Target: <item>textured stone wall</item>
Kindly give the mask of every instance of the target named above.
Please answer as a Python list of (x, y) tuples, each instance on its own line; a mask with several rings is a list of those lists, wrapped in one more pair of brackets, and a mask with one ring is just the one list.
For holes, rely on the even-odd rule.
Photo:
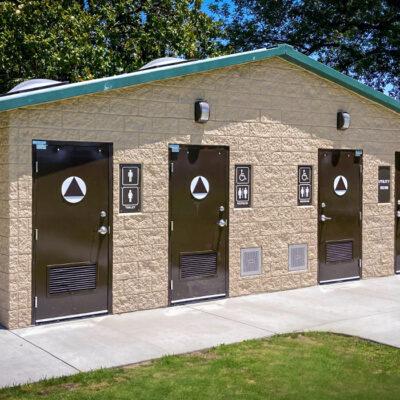
[(9, 170), (8, 166), (9, 160), (8, 133), (8, 116), (6, 113), (0, 114), (0, 324), (9, 325), (9, 321), (14, 317), (10, 313), (10, 288), (10, 282), (14, 281), (13, 276), (10, 276), (9, 266), (10, 254), (10, 231), (11, 227), (10, 223), (9, 204)]
[[(1, 114), (7, 115), (10, 135), (8, 147), (9, 159), (3, 162), (10, 167), (9, 195), (2, 196), (9, 204), (10, 227), (4, 226), (6, 247), (9, 230), (8, 258), (2, 259), (0, 274), (14, 278), (9, 292), (0, 280), (0, 293), (10, 293), (0, 298), (0, 321), (11, 327), (24, 326), (31, 324), (31, 139), (97, 141), (114, 142), (114, 214), (113, 313), (167, 306), (168, 288), (168, 143), (226, 145), (230, 146), (230, 231), (229, 262), (230, 296), (315, 285), (317, 281), (317, 216), (318, 148), (364, 149), (363, 220), (363, 277), (389, 275), (393, 273), (393, 240), (394, 234), (393, 201), (389, 204), (377, 204), (377, 174), (379, 165), (390, 165), (394, 175), (394, 151), (400, 148), (400, 120), (398, 115), (282, 60), (273, 59), (186, 77), (23, 109)], [(135, 215), (118, 215), (118, 164), (123, 162), (143, 163), (143, 212)], [(236, 163), (250, 163), (253, 167), (253, 208), (233, 210), (233, 171)], [(300, 163), (314, 165), (314, 181), (313, 206), (297, 207), (297, 167)], [(262, 248), (262, 275), (240, 278), (240, 248), (255, 246)], [(308, 243), (308, 271), (288, 272), (288, 244)], [(211, 120), (203, 125), (193, 123), (193, 103), (198, 98), (205, 98), (211, 105)], [(336, 131), (336, 112), (341, 109), (351, 112), (352, 120), (351, 128), (343, 132)], [(10, 302), (10, 317), (4, 314), (3, 302)]]

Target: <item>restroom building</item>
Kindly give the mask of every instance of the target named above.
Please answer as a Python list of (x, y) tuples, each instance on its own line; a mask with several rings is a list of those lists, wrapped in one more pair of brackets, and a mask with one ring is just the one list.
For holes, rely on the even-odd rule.
[(61, 319), (164, 307), (211, 298), (229, 297), (395, 274), (400, 271), (398, 216), (400, 212), (400, 103), (288, 47), (283, 46), (197, 61), (173, 59), (156, 60), (137, 72), (72, 84), (45, 80), (25, 82), (0, 98), (0, 323), (11, 329)]

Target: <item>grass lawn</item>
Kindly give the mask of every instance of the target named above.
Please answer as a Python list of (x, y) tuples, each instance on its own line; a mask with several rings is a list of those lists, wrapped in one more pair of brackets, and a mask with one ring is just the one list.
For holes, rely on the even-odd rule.
[(375, 400), (392, 399), (400, 399), (400, 349), (377, 344), (356, 338), (324, 333), (307, 333), (276, 336), (268, 339), (247, 341), (238, 344), (221, 346), (212, 350), (179, 356), (169, 356), (149, 363), (121, 368), (101, 370), (14, 388), (0, 390), (0, 399), (108, 399), (152, 399), (212, 400), (225, 399), (297, 399), (319, 399), (371, 399)]

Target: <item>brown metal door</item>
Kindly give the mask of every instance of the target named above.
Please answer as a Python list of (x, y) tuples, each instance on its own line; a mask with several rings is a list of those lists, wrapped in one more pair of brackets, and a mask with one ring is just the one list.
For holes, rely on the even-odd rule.
[(400, 275), (400, 153), (396, 151), (395, 156), (395, 202), (396, 206), (395, 225), (395, 273)]
[(110, 263), (109, 255), (111, 215), (110, 182), (112, 148), (110, 144), (77, 143), (73, 142), (47, 142), (33, 141), (33, 240), (34, 258), (33, 262), (34, 322), (40, 322), (90, 314), (106, 313), (109, 308)]
[(177, 303), (205, 298), (225, 296), (227, 291), (228, 191), (229, 159), (229, 149), (225, 147), (182, 145), (170, 145), (169, 155), (170, 165), (170, 275), (171, 282), (170, 291), (170, 303)]
[(361, 151), (343, 150), (319, 150), (319, 188), (318, 192), (319, 202), (318, 207), (319, 229), (319, 282), (324, 283), (361, 278), (361, 257), (362, 197), (362, 158)]

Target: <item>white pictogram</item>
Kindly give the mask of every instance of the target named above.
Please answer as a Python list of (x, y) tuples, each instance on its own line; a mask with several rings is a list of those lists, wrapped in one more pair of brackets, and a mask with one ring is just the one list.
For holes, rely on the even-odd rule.
[(249, 184), (249, 173), (250, 175), (249, 167), (236, 167), (236, 183), (239, 184)]
[(132, 169), (129, 169), (128, 174), (128, 179), (129, 183), (132, 183), (133, 174)]

